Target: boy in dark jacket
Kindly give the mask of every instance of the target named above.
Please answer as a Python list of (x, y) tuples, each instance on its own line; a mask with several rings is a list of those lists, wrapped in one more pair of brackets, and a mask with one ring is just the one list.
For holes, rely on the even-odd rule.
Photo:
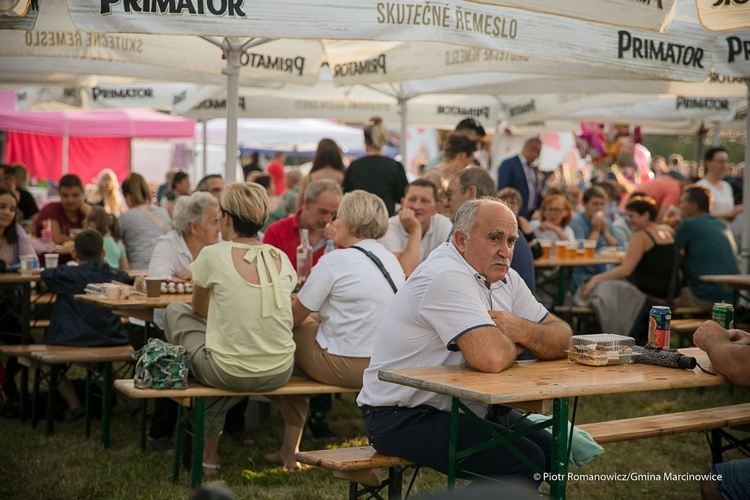
[[(58, 295), (52, 311), (50, 325), (44, 340), (45, 344), (88, 347), (116, 346), (129, 344), (127, 333), (118, 316), (107, 310), (75, 301), (74, 295), (84, 293), (87, 285), (93, 283), (108, 283), (114, 280), (127, 283), (128, 277), (126, 273), (111, 268), (104, 262), (103, 239), (99, 233), (93, 230), (85, 230), (76, 237), (72, 256), (79, 266), (61, 266), (43, 271), (41, 276), (48, 289)], [(67, 416), (71, 419), (81, 416), (84, 409), (74, 391), (71, 383), (66, 378), (57, 386), (69, 406)]]

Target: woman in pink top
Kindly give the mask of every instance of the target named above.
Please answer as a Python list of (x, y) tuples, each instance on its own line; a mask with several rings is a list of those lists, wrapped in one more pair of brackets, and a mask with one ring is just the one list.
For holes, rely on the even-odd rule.
[[(17, 200), (13, 193), (4, 188), (0, 188), (0, 258), (6, 265), (1, 267), (10, 266), (19, 263), (21, 255), (37, 255), (28, 236), (16, 221)], [(21, 339), (22, 326), (15, 314), (11, 314), (18, 297), (13, 297), (15, 290), (1, 290), (0, 295), (0, 336), (0, 341), (6, 344), (19, 344)], [(6, 383), (3, 389), (6, 401), (3, 411), (3, 416), (15, 416), (18, 394), (14, 378), (19, 369), (17, 358), (8, 358), (6, 369)]]

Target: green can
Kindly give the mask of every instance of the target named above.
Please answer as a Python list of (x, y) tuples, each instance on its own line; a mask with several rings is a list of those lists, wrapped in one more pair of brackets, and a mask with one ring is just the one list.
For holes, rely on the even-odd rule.
[(721, 326), (726, 329), (732, 329), (734, 324), (734, 307), (730, 304), (726, 304), (724, 301), (720, 303), (715, 303), (712, 312), (712, 320)]

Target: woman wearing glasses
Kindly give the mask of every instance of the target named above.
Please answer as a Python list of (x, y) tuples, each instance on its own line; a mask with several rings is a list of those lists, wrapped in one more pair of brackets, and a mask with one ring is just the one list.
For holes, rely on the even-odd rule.
[(575, 241), (575, 236), (573, 231), (569, 226), (572, 216), (572, 211), (568, 200), (562, 195), (555, 194), (546, 197), (542, 203), (540, 209), (540, 220), (533, 220), (529, 222), (537, 239), (545, 241)]
[(705, 177), (696, 184), (708, 187), (713, 196), (713, 204), (711, 208), (711, 215), (730, 221), (734, 220), (737, 215), (742, 212), (742, 205), (735, 205), (732, 187), (729, 183), (721, 179), (725, 172), (728, 162), (728, 154), (727, 150), (721, 147), (715, 147), (707, 150), (704, 156)]

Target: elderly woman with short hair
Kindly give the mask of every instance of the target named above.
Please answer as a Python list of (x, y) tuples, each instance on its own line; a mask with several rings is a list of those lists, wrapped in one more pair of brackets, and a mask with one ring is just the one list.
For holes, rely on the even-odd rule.
[[(167, 340), (186, 347), (190, 372), (200, 383), (225, 390), (245, 392), (261, 392), (272, 391), (286, 384), (292, 373), (295, 347), (292, 335), (292, 314), (290, 296), (297, 282), (297, 276), (287, 255), (270, 245), (262, 244), (256, 236), (268, 217), (268, 203), (265, 189), (254, 183), (235, 183), (225, 188), (220, 199), (222, 242), (204, 247), (190, 267), (193, 283), (192, 306), (180, 301), (167, 306), (164, 322)], [(203, 474), (218, 476), (218, 449), (221, 430), (224, 424), (227, 409), (242, 401), (242, 396), (229, 397), (226, 404), (207, 397)]]
[[(205, 246), (219, 242), (219, 202), (208, 192), (199, 192), (189, 196), (183, 196), (178, 199), (174, 209), (173, 229), (156, 240), (148, 269), (148, 276), (167, 279), (176, 278), (188, 280), (192, 278), (189, 267)], [(152, 449), (158, 452), (165, 452), (174, 448), (171, 439), (177, 417), (177, 406), (173, 401), (166, 399), (158, 399), (156, 405), (149, 432), (149, 437)], [(164, 309), (156, 309), (154, 313), (154, 322), (160, 329), (164, 328), (163, 323)]]
[[(336, 244), (341, 248), (321, 257), (292, 305), (295, 326), (294, 339), (297, 347), (295, 357), (296, 365), (313, 379), (323, 383), (359, 389), (362, 385), (362, 376), (369, 363), (380, 320), (384, 317), (398, 288), (405, 280), (404, 272), (395, 256), (378, 241), (388, 229), (388, 214), (385, 204), (378, 196), (356, 189), (342, 197), (334, 224)], [(280, 450), (266, 456), (266, 460), (292, 468), (299, 467), (294, 455), (298, 451), (310, 399), (302, 396), (275, 397), (285, 422), (284, 438)], [(312, 311), (317, 311), (320, 322), (309, 317)]]

